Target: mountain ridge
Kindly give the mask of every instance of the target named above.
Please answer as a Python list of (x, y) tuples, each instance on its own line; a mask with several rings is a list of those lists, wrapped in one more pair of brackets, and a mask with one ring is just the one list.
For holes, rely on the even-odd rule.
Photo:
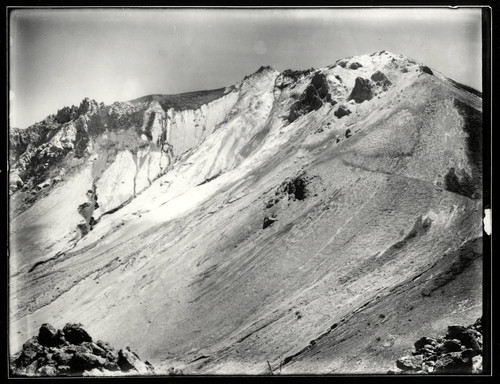
[[(438, 261), (460, 259), (461, 245), (481, 236), (481, 135), (481, 100), (478, 94), (456, 85), (438, 72), (403, 56), (380, 51), (369, 55), (355, 56), (317, 70), (279, 72), (265, 66), (232, 87), (217, 89), (223, 95), (194, 110), (177, 110), (154, 99), (102, 106), (90, 99), (75, 109), (75, 117), (50, 130), (56, 116), (33, 130), (35, 139), (51, 143), (46, 147), (27, 144), (11, 179), (16, 182), (11, 194), (11, 328), (17, 330), (10, 342), (14, 345), (39, 323), (82, 322), (92, 333), (115, 344), (124, 339), (156, 366), (172, 364), (188, 373), (259, 373), (300, 351), (342, 318), (359, 318), (359, 307), (381, 295), (393, 300), (393, 289), (421, 275)], [(452, 304), (442, 313), (433, 312), (437, 326), (459, 313), (470, 319), (479, 317), (480, 258), (474, 258), (470, 265), (444, 285), (443, 295)], [(336, 367), (326, 347), (318, 356), (330, 359), (310, 366), (288, 359), (285, 371), (295, 373), (357, 370), (346, 361)], [(404, 348), (403, 328), (395, 322), (390, 330), (398, 341), (390, 355), (376, 363), (394, 361)], [(425, 305), (435, 298), (418, 294), (412, 297), (420, 314), (442, 305)], [(449, 295), (449, 284), (456, 284), (469, 306), (456, 307), (459, 303)], [(371, 327), (359, 327), (350, 348), (354, 351)], [(14, 135), (13, 161), (27, 141)], [(371, 361), (370, 351), (361, 350), (358, 358)], [(32, 167), (38, 163), (49, 163), (45, 169)], [(448, 263), (443, 261), (435, 271), (441, 272)], [(142, 329), (150, 338), (133, 332)], [(467, 287), (465, 276), (475, 282)], [(377, 371), (376, 364), (364, 368)], [(430, 285), (435, 275), (427, 275)]]

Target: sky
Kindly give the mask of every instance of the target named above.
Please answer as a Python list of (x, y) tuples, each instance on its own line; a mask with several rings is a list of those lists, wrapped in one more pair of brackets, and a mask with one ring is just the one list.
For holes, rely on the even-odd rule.
[(9, 27), (9, 110), (11, 127), (25, 128), (66, 106), (77, 105), (86, 97), (109, 104), (115, 101), (125, 101), (151, 94), (170, 94), (218, 88), (234, 84), (264, 65), (270, 65), (277, 70), (319, 68), (332, 64), (338, 59), (385, 50), (412, 58), (460, 82), (481, 90), (481, 10), (477, 8), (327, 8), (278, 9), (112, 8), (64, 9), (18, 9), (11, 12)]

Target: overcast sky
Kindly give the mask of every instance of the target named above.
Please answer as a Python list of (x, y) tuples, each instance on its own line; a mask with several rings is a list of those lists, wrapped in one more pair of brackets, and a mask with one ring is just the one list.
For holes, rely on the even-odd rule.
[(372, 8), (328, 9), (276, 9), (254, 10), (218, 9), (146, 9), (22, 9), (12, 12), (10, 20), (10, 106), (11, 127), (25, 127), (43, 119), (64, 106), (78, 105), (85, 96), (107, 103), (127, 100), (154, 93), (169, 94), (222, 87), (233, 84), (263, 65), (270, 65), (278, 70), (316, 68), (324, 67), (343, 57), (372, 53), (383, 49), (413, 58), (459, 81), (481, 90), (481, 9)]

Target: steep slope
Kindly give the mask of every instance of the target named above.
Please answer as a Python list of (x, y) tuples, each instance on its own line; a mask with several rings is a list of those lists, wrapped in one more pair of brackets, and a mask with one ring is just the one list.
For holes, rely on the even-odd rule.
[[(64, 161), (76, 170), (30, 206), (21, 206), (17, 191), (12, 195), (11, 280), (11, 347), (14, 351), (46, 321), (59, 328), (67, 322), (81, 322), (94, 335), (120, 347), (125, 342), (161, 371), (175, 365), (188, 373), (262, 373), (281, 364), (287, 372), (386, 372), (415, 337), (406, 338), (407, 322), (399, 303), (415, 300), (411, 332), (429, 334), (428, 313), (436, 315), (435, 332), (441, 331), (458, 315), (471, 320), (481, 315), (481, 240), (481, 98), (432, 70), (406, 58), (385, 51), (338, 61), (335, 65), (317, 70), (278, 72), (266, 66), (201, 107), (178, 112), (171, 97), (150, 97), (94, 110), (105, 110), (109, 127), (111, 115), (128, 121), (125, 128), (105, 129), (89, 139), (84, 162), (74, 155)], [(361, 345), (368, 331), (363, 317), (384, 307), (392, 320), (386, 331), (398, 339), (382, 360), (374, 357), (374, 350)], [(472, 260), (441, 285), (439, 278), (470, 243), (475, 243)], [(87, 233), (76, 233), (78, 206), (86, 199), (91, 211)], [(348, 358), (338, 358), (345, 348), (335, 332), (351, 332)], [(156, 180), (138, 172), (147, 164), (155, 164)], [(424, 284), (442, 286), (442, 297), (436, 298), (435, 288), (422, 295)], [(453, 284), (460, 286), (460, 301), (453, 298)], [(13, 133), (13, 142), (25, 143), (20, 133)], [(303, 349), (317, 339), (318, 349)], [(346, 325), (331, 333), (333, 323)], [(21, 143), (14, 149), (22, 153)]]

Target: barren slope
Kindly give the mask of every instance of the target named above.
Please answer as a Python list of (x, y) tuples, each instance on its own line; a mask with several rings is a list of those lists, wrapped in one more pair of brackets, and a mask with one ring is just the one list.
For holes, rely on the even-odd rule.
[[(11, 347), (14, 352), (44, 321), (61, 328), (67, 322), (81, 321), (95, 338), (103, 338), (120, 347), (126, 344), (157, 366), (159, 372), (175, 365), (188, 373), (262, 373), (285, 362), (284, 373), (386, 371), (402, 350), (411, 348), (414, 335), (438, 333), (457, 319), (476, 319), (481, 313), (481, 190), (480, 136), (481, 126), (481, 98), (402, 56), (381, 52), (337, 62), (334, 66), (315, 71), (279, 73), (265, 66), (236, 86), (213, 112), (191, 112), (191, 116), (219, 116), (203, 137), (191, 135), (189, 140), (177, 128), (177, 145), (168, 140), (175, 134), (164, 135), (163, 144), (173, 145), (174, 153), (164, 174), (141, 190), (109, 204), (120, 188), (108, 182), (97, 185), (98, 202), (107, 201), (110, 211), (85, 236), (68, 242), (77, 224), (63, 214), (76, 209), (74, 194), (84, 198), (99, 158), (109, 152), (96, 150), (95, 159), (14, 218), (12, 225), (11, 282)], [(104, 168), (121, 184), (130, 165)], [(162, 110), (163, 126), (173, 127), (175, 109)], [(473, 245), (474, 250), (459, 269), (449, 266)], [(451, 267), (453, 278), (436, 283)], [(382, 340), (366, 344), (367, 334), (376, 339), (378, 333)], [(413, 302), (410, 317), (405, 305)], [(147, 99), (148, 108), (159, 108)], [(303, 350), (313, 340), (315, 347)]]

